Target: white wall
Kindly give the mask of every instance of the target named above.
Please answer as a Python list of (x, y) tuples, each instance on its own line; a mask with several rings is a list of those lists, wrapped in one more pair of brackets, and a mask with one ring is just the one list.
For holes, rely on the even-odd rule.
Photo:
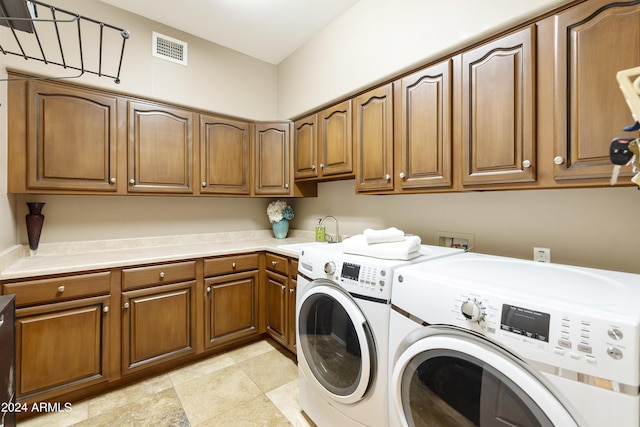
[(493, 0), (489, 3), (473, 0), (436, 1), (414, 0), (361, 0), (300, 49), (280, 63), (278, 69), (279, 90), (278, 109), (280, 117), (293, 118), (329, 102), (354, 93), (395, 76), (400, 73), (441, 57), (466, 45), (531, 18), (565, 3), (570, 0)]

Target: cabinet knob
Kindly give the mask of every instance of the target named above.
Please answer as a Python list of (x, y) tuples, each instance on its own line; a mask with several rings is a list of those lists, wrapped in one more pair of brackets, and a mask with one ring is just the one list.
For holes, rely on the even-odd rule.
[(388, 181), (390, 181), (391, 177), (391, 176), (390, 174), (386, 174), (385, 176), (385, 180)]
[(315, 170), (316, 168), (316, 166), (315, 165), (311, 165), (311, 170)]
[(129, 307), (129, 302), (125, 302), (123, 306), (124, 309), (128, 309)]
[(116, 184), (116, 179), (117, 178), (113, 177), (110, 179), (110, 183), (114, 184), (115, 182)]
[(129, 181), (130, 184), (133, 185), (135, 184), (135, 179), (131, 178)]
[(293, 294), (295, 290), (296, 289), (291, 288), (293, 289), (289, 289), (290, 294)]
[(531, 161), (529, 160), (525, 160), (522, 162), (522, 166), (525, 168), (530, 168), (531, 166)]
[(553, 160), (555, 165), (562, 165), (565, 161), (563, 157), (561, 156), (556, 156)]
[(103, 312), (106, 313), (110, 312), (109, 311), (109, 307), (108, 306), (104, 306), (103, 308)]
[(272, 266), (276, 267), (274, 266), (276, 266), (278, 262), (276, 261), (272, 261)]
[(284, 188), (287, 189), (289, 188), (289, 184), (288, 183), (284, 185)]
[(322, 169), (324, 169), (324, 165), (322, 162), (320, 165), (321, 170)]
[(234, 261), (232, 264), (232, 268), (235, 269), (236, 268), (236, 264)]
[(406, 175), (405, 174), (404, 172), (400, 172), (399, 175), (400, 178), (403, 179), (404, 179)]
[(63, 293), (65, 291), (65, 287), (64, 285), (60, 285), (57, 289), (57, 290), (59, 293)]
[(210, 293), (211, 292), (211, 288), (209, 285), (206, 289), (207, 293)]
[(165, 274), (162, 270), (159, 275), (160, 278), (164, 278), (165, 276)]
[(204, 181), (202, 181), (201, 185), (202, 187), (206, 187), (207, 185), (208, 184)]

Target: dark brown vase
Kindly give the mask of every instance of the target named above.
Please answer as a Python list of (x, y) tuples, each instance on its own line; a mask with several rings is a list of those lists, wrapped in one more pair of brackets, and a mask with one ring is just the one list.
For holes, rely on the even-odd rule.
[(45, 202), (27, 202), (29, 210), (29, 214), (26, 215), (26, 223), (29, 245), (30, 249), (34, 251), (38, 248), (39, 242), (44, 220), (44, 216), (41, 212)]

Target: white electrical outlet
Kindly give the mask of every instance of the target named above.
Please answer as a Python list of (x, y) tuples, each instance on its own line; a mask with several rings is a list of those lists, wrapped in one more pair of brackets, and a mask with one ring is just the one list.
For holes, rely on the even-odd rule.
[(550, 263), (551, 261), (550, 248), (546, 248), (534, 247), (533, 250), (533, 260), (539, 262), (545, 262)]

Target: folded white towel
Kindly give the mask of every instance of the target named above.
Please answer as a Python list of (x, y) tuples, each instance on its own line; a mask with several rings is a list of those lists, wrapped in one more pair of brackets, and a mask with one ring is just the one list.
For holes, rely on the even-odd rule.
[(408, 260), (420, 256), (421, 240), (419, 236), (406, 236), (403, 241), (397, 242), (380, 243), (368, 245), (366, 238), (362, 233), (348, 238), (343, 241), (341, 247), (343, 252), (347, 253), (384, 259), (401, 260)]
[(384, 243), (393, 242), (399, 242), (404, 240), (405, 234), (402, 230), (400, 230), (395, 227), (391, 227), (386, 229), (380, 230), (376, 230), (369, 228), (365, 229), (363, 233), (366, 238), (368, 244)]

